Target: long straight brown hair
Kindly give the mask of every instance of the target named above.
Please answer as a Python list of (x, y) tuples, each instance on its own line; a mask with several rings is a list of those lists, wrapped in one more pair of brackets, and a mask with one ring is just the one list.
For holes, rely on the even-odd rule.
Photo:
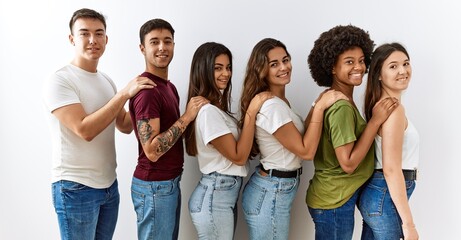
[(393, 42), (395, 43), (387, 43), (379, 46), (372, 54), (365, 93), (364, 107), (364, 111), (367, 121), (371, 120), (374, 105), (378, 102), (382, 95), (382, 88), (380, 79), (381, 71), (384, 61), (394, 52), (398, 51), (402, 52), (410, 59), (409, 55), (407, 51), (404, 46), (399, 43)]
[[(193, 97), (198, 96), (202, 96), (208, 99), (211, 104), (219, 108), (230, 116), (233, 117), (230, 110), (231, 106), (231, 90), (232, 88), (231, 75), (227, 86), (222, 93), (220, 91), (216, 85), (214, 72), (215, 66), (215, 59), (220, 55), (224, 54), (228, 56), (232, 72), (232, 55), (229, 49), (222, 44), (214, 42), (207, 42), (198, 47), (193, 56), (191, 65), (189, 86), (187, 103)], [(189, 124), (184, 133), (186, 149), (187, 154), (191, 156), (197, 156), (197, 147), (195, 133), (195, 120)]]

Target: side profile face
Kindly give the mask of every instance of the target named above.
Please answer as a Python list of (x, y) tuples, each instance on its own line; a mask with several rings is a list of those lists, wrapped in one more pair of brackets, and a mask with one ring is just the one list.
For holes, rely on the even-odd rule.
[(92, 18), (80, 18), (75, 21), (73, 26), (72, 33), (69, 37), (71, 44), (75, 46), (77, 58), (89, 61), (97, 61), (104, 53), (108, 38), (107, 38), (104, 26), (100, 20)]
[(220, 54), (220, 55), (216, 57), (214, 65), (214, 71), (215, 83), (218, 89), (220, 90), (224, 90), (227, 86), (232, 75), (230, 61), (229, 56), (225, 54)]
[(285, 50), (281, 47), (276, 47), (268, 52), (267, 56), (269, 64), (268, 69), (268, 76), (267, 74), (268, 85), (272, 87), (275, 86), (284, 86), (291, 82), (291, 72), (292, 68), (291, 59)]
[(382, 87), (388, 92), (399, 93), (407, 88), (411, 79), (412, 70), (408, 56), (404, 53), (400, 51), (394, 51), (383, 63), (381, 70), (380, 79), (382, 83)]
[(174, 52), (174, 40), (172, 35), (170, 31), (166, 29), (155, 29), (150, 32), (144, 36), (144, 46), (142, 43), (140, 46), (141, 51), (145, 57), (147, 64), (152, 67), (161, 69), (168, 68), (170, 63), (173, 58)]
[(358, 47), (354, 47), (345, 51), (338, 56), (335, 64), (333, 70), (333, 84), (353, 86), (359, 86), (362, 82), (363, 77), (366, 71), (366, 67), (364, 54), (361, 48)]

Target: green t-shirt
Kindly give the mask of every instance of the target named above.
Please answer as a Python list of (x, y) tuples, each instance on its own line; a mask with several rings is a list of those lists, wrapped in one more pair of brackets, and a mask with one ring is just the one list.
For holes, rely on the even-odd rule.
[(325, 111), (322, 134), (314, 160), (315, 172), (307, 191), (306, 202), (309, 207), (317, 209), (332, 209), (340, 207), (350, 199), (357, 189), (365, 183), (373, 173), (374, 167), (374, 145), (373, 143), (365, 158), (351, 174), (344, 172), (339, 163), (335, 153), (335, 148), (357, 141), (366, 127), (366, 123), (356, 108), (347, 101), (341, 99)]

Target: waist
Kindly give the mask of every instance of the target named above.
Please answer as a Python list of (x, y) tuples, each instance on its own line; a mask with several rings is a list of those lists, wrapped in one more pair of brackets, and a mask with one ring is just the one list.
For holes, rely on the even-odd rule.
[[(403, 169), (402, 172), (405, 180), (408, 181), (412, 181), (417, 180), (418, 170), (416, 169), (413, 170)], [(375, 169), (375, 172), (378, 172), (383, 173), (383, 169)]]
[(261, 175), (266, 176), (268, 175), (271, 176), (282, 178), (292, 178), (300, 176), (302, 173), (302, 167), (296, 170), (290, 171), (282, 171), (274, 169), (270, 169), (268, 170), (264, 169), (263, 165), (260, 165), (260, 171)]

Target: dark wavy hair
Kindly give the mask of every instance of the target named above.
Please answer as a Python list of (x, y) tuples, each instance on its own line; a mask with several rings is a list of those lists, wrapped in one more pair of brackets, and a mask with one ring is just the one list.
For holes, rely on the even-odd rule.
[[(281, 41), (270, 38), (265, 38), (256, 44), (253, 49), (247, 64), (240, 101), (240, 119), (238, 123), (240, 129), (242, 128), (246, 113), (247, 110), (252, 99), (259, 93), (269, 90), (268, 80), (267, 78), (269, 67), (269, 63), (268, 54), (270, 50), (279, 47), (283, 48), (289, 57), (290, 56), (285, 45)], [(254, 138), (252, 150), (250, 154), (250, 158), (254, 158), (260, 151)]]
[(72, 29), (76, 21), (81, 18), (87, 18), (96, 19), (102, 22), (105, 31), (107, 27), (105, 17), (100, 13), (92, 9), (85, 8), (81, 8), (83, 9), (76, 10), (73, 14), (69, 22), (69, 26), (71, 34), (73, 34)]
[(331, 87), (333, 80), (333, 76), (332, 71), (339, 55), (348, 50), (354, 47), (360, 47), (364, 53), (366, 69), (370, 63), (370, 57), (373, 50), (374, 44), (368, 33), (361, 29), (352, 25), (343, 26), (339, 25), (321, 34), (318, 39), (314, 42), (314, 46), (311, 51), (308, 57), (308, 63), (312, 77), (319, 86), (327, 87)]
[[(198, 47), (193, 56), (190, 71), (190, 77), (187, 103), (193, 97), (198, 96), (202, 96), (208, 99), (211, 104), (219, 108), (233, 118), (231, 111), (231, 95), (232, 83), (231, 79), (232, 75), (230, 77), (226, 88), (221, 93), (216, 84), (214, 72), (215, 72), (215, 59), (219, 56), (223, 54), (228, 56), (232, 72), (232, 55), (230, 50), (222, 44), (214, 42), (207, 42)], [(197, 150), (195, 134), (195, 119), (187, 127), (184, 134), (185, 139), (186, 151), (190, 156), (197, 156)]]
[(410, 59), (408, 52), (402, 44), (394, 42), (395, 43), (387, 43), (381, 45), (373, 52), (369, 71), (368, 75), (367, 84), (365, 92), (364, 109), (365, 117), (368, 122), (372, 117), (372, 112), (374, 105), (378, 102), (382, 95), (382, 90), (381, 81), (379, 80), (384, 61), (394, 52), (399, 51), (403, 53)]

